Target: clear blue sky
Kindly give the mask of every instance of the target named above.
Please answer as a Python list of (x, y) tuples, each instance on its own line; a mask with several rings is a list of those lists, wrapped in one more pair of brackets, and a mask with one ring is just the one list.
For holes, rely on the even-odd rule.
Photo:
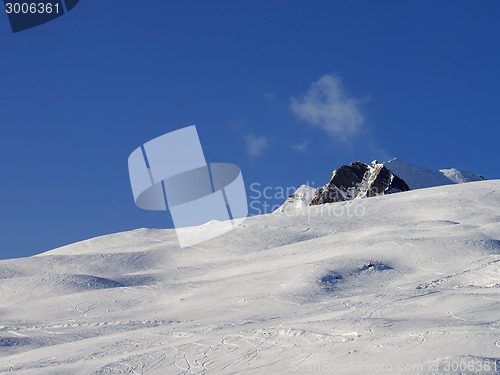
[(491, 179), (500, 177), (499, 161), (500, 1), (176, 1), (82, 0), (70, 13), (42, 26), (12, 35), (6, 15), (0, 17), (0, 93), (1, 165), (0, 258), (27, 256), (99, 235), (145, 227), (170, 227), (171, 221), (167, 213), (142, 211), (133, 204), (126, 161), (131, 151), (144, 142), (175, 129), (196, 123), (208, 162), (231, 162), (240, 165), (247, 187), (256, 182), (263, 186), (286, 187), (307, 183), (323, 185), (334, 168), (358, 159), (367, 162), (395, 157), (432, 169), (454, 167), (469, 170)]

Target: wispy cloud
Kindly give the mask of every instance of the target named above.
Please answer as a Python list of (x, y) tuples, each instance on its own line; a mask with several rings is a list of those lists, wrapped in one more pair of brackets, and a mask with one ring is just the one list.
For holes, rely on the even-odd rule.
[(268, 141), (267, 137), (263, 136), (259, 137), (252, 134), (248, 134), (245, 138), (245, 139), (247, 146), (247, 150), (250, 156), (254, 156), (253, 157), (262, 155), (264, 151), (268, 146)]
[(263, 98), (264, 97), (266, 101), (271, 102), (273, 102), (275, 99), (275, 94), (268, 92), (264, 92), (263, 94)]
[(305, 140), (307, 141), (300, 142), (302, 143), (296, 144), (291, 146), (292, 149), (298, 152), (305, 153), (308, 149), (309, 145), (309, 141)]
[(317, 81), (313, 83), (306, 94), (299, 98), (291, 97), (290, 109), (301, 119), (313, 126), (321, 128), (329, 133), (329, 135), (338, 139), (344, 142), (348, 142), (357, 134), (363, 130), (364, 118), (359, 107), (361, 100), (355, 98), (348, 95), (344, 88), (340, 77), (333, 75), (324, 75)]

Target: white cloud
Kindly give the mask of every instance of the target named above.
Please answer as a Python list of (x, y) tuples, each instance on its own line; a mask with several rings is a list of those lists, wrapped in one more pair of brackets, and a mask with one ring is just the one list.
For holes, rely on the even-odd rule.
[(298, 152), (299, 152), (303, 153), (307, 151), (309, 145), (309, 141), (306, 140), (301, 143), (297, 144), (291, 146), (292, 149)]
[(252, 134), (248, 134), (245, 138), (245, 140), (247, 144), (247, 149), (250, 156), (260, 156), (268, 146), (268, 141), (266, 137), (265, 136), (259, 137)]
[(304, 96), (299, 99), (292, 97), (290, 108), (298, 117), (313, 126), (321, 128), (329, 133), (329, 135), (338, 139), (344, 142), (348, 142), (352, 137), (362, 131), (364, 122), (364, 118), (359, 108), (360, 100), (349, 96), (345, 91), (340, 77), (332, 75), (324, 75), (318, 81), (313, 82), (309, 90)]

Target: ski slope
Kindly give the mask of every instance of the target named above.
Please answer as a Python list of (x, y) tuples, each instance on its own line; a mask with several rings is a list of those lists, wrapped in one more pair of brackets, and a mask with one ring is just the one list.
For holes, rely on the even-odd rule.
[[(413, 374), (500, 374), (500, 180), (492, 180), (430, 188), (377, 197), (304, 208), (248, 218), (242, 226), (222, 236), (196, 246), (180, 249), (173, 230), (138, 230), (104, 236), (66, 246), (34, 257), (0, 261), (0, 373), (33, 374), (278, 374), (309, 373), (352, 374), (396, 373)], [(210, 224), (199, 230), (209, 230)]]

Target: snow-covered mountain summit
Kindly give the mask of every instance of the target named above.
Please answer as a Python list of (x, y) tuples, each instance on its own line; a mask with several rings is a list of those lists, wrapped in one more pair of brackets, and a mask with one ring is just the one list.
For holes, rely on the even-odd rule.
[(334, 170), (328, 183), (321, 187), (316, 189), (303, 185), (286, 200), (276, 211), (279, 212), (284, 212), (301, 207), (352, 200), (405, 191), (410, 190), (405, 182), (393, 173), (381, 163), (374, 161), (369, 165), (359, 161), (355, 161), (349, 165), (344, 165)]
[(468, 171), (460, 170), (453, 168), (449, 169), (440, 169), (439, 171), (442, 173), (453, 182), (456, 183), (464, 183), (485, 180), (484, 176), (474, 174)]
[(275, 211), (278, 212), (286, 212), (292, 210), (309, 206), (314, 196), (316, 189), (312, 187), (305, 185), (301, 185), (294, 193), (290, 195), (286, 201)]
[(344, 165), (334, 170), (328, 183), (322, 187), (317, 189), (310, 205), (314, 205), (338, 202), (381, 195), (410, 190), (406, 183), (388, 169), (383, 164), (373, 161), (370, 165), (357, 161), (348, 166)]
[(286, 200), (276, 211), (283, 212), (306, 206), (350, 200), (416, 189), (445, 185), (478, 181), (484, 180), (484, 177), (465, 171), (453, 168), (436, 171), (417, 166), (399, 159), (395, 158), (381, 164), (374, 160), (370, 165), (358, 161), (351, 164), (342, 166), (334, 170), (328, 183), (322, 187), (315, 189), (304, 184)]
[(431, 170), (417, 166), (397, 158), (395, 158), (382, 164), (392, 171), (405, 181), (412, 190), (415, 189), (426, 188), (436, 186), (447, 185), (457, 183), (463, 183), (484, 180), (484, 177), (465, 171), (453, 168), (451, 169)]

